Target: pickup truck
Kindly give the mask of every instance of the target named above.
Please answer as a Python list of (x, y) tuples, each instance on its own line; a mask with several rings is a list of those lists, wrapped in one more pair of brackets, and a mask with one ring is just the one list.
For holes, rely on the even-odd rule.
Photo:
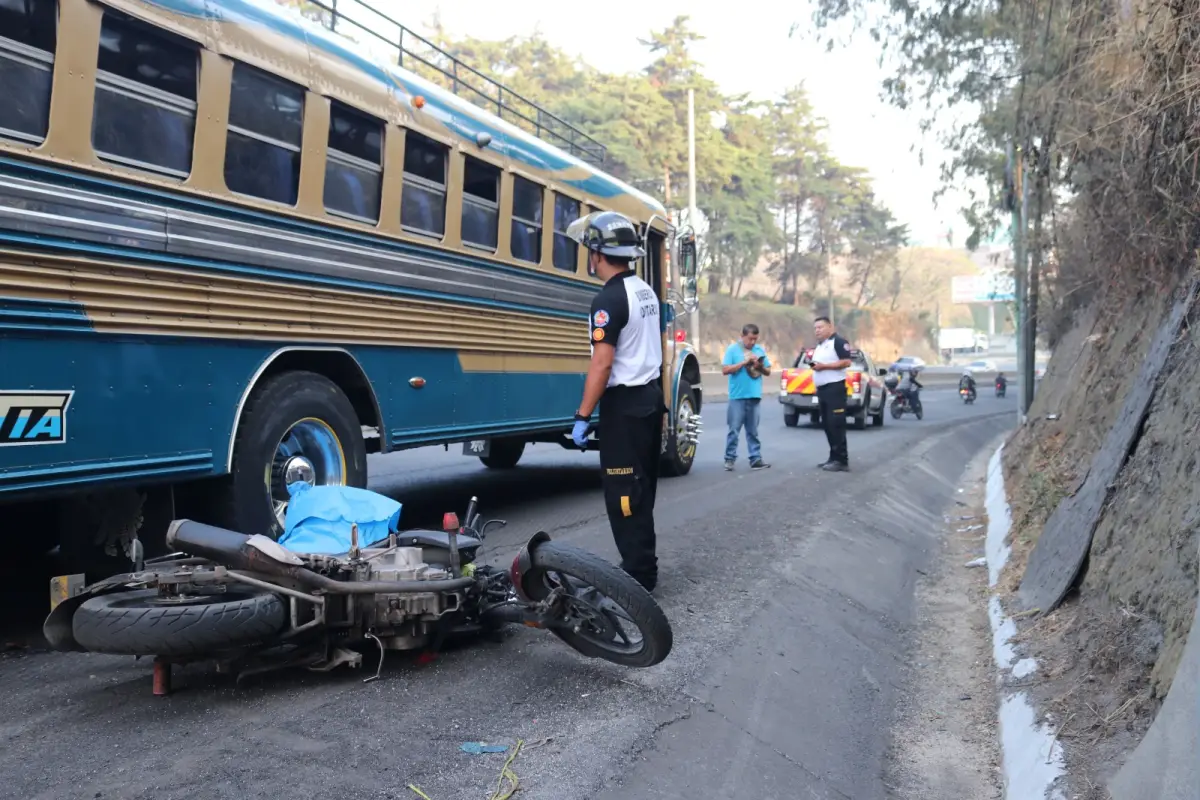
[[(846, 406), (847, 414), (852, 416), (853, 425), (857, 430), (865, 429), (867, 417), (871, 418), (873, 425), (879, 427), (884, 424), (887, 390), (880, 378), (888, 374), (886, 369), (876, 367), (868, 355), (863, 351), (851, 349), (851, 365), (847, 370), (847, 395)], [(813, 425), (820, 425), (820, 416), (813, 371), (810, 367), (813, 351), (809, 349), (799, 354), (792, 368), (782, 370), (779, 400), (783, 406), (785, 424), (790, 427), (797, 426), (801, 414), (808, 414)]]

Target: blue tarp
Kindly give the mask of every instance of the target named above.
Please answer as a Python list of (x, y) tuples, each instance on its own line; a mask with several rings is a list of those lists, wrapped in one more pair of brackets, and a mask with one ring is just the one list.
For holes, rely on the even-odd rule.
[(297, 481), (288, 487), (290, 497), (285, 520), (285, 529), (278, 542), (293, 551), (313, 554), (336, 555), (348, 552), (351, 546), (351, 525), (356, 523), (358, 527), (358, 545), (364, 547), (384, 539), (392, 532), (397, 531), (402, 506), (399, 502), (369, 490), (343, 486), (313, 486)]

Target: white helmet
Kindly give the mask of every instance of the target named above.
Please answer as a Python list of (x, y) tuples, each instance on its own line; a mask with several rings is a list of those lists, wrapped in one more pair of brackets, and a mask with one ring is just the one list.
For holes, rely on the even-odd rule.
[(972, 370), (969, 368), (965, 368), (963, 371), (963, 377), (972, 377), (973, 375)]

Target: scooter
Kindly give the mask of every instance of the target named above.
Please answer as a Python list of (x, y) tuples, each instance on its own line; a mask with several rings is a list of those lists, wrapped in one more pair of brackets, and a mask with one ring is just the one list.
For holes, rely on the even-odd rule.
[(976, 398), (976, 394), (975, 390), (969, 387), (962, 387), (959, 391), (961, 397), (963, 398), (964, 404), (972, 404)]
[(1005, 397), (1006, 391), (1006, 384), (997, 382), (995, 384), (995, 395), (997, 398), (1001, 398)]
[(347, 553), (295, 553), (267, 536), (244, 534), (184, 519), (171, 522), (166, 541), (175, 553), (134, 565), (134, 571), (95, 582), (53, 608), (43, 627), (53, 649), (154, 657), (154, 694), (170, 693), (171, 664), (214, 660), (221, 672), (244, 676), (290, 666), (326, 672), (340, 665), (359, 667), (364, 656), (354, 646), (378, 647), (380, 672), (386, 651), (438, 648), (447, 637), (489, 632), (511, 622), (547, 630), (584, 655), (629, 667), (646, 668), (662, 662), (672, 650), (673, 634), (668, 619), (652, 597), (632, 576), (597, 556), (537, 533), (520, 549), (507, 570), (476, 563), (475, 558), (490, 525), (506, 525), (503, 520), (482, 521), (472, 497), (462, 526), (453, 512), (444, 516), (443, 530), (394, 531), (381, 541), (359, 543), (356, 524), (351, 526)]

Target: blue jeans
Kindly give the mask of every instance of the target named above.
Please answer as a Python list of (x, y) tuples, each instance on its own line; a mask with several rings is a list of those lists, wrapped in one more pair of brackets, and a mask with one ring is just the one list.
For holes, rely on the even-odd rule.
[(761, 447), (758, 435), (758, 426), (760, 418), (761, 398), (733, 399), (728, 401), (727, 414), (728, 433), (726, 443), (725, 460), (732, 461), (736, 459), (740, 432), (744, 426), (749, 457), (752, 462), (761, 458)]

